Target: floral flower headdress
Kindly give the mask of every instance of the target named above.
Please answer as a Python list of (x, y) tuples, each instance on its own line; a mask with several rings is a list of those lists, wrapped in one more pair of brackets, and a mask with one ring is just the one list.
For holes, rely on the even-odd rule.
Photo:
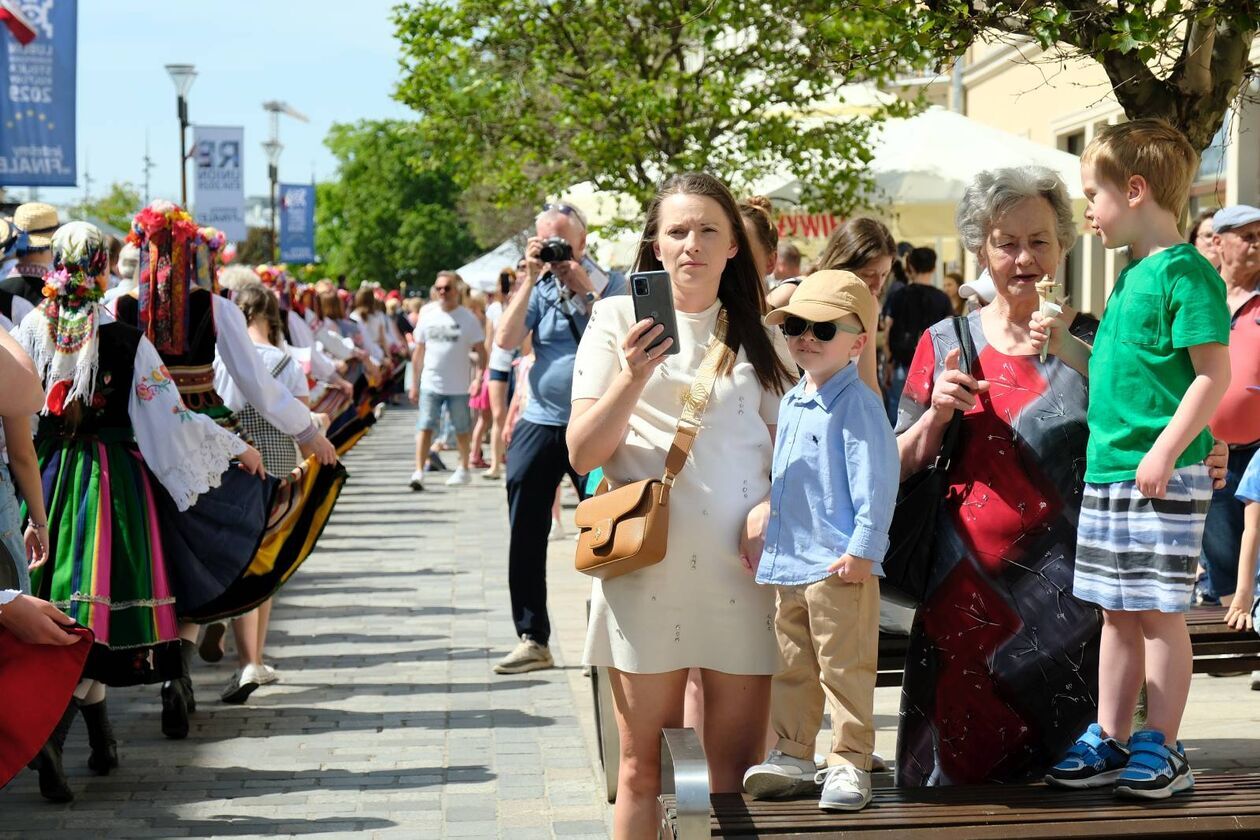
[(204, 246), (200, 230), (190, 214), (178, 205), (166, 200), (157, 200), (135, 215), (127, 240), (140, 249), (139, 288), (139, 324), (161, 354), (181, 355), (189, 350), (188, 298), (198, 273), (197, 248)]
[(220, 293), (217, 278), (220, 261), (220, 256), (226, 244), (226, 235), (221, 231), (212, 227), (204, 227), (199, 229), (199, 241), (196, 253), (196, 281), (198, 286), (216, 294)]
[(49, 394), (43, 413), (60, 414), (65, 405), (76, 398), (91, 403), (98, 364), (97, 332), (100, 318), (99, 304), (108, 272), (108, 251), (101, 230), (86, 222), (71, 222), (57, 229), (52, 238), (53, 268), (45, 275), (44, 301), (36, 312), (23, 321), (16, 336), (32, 357)]

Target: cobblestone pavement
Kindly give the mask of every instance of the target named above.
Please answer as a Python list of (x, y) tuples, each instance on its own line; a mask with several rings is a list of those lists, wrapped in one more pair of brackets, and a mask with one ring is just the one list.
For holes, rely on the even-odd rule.
[(586, 580), (571, 571), (572, 543), (553, 543), (552, 571), (558, 669), (515, 676), (495, 676), (490, 668), (513, 642), (506, 581), (507, 518), (503, 484), (475, 477), (473, 486), (447, 489), (440, 474), (422, 495), (405, 487), (412, 468), (412, 412), (394, 408), (346, 459), (351, 478), (316, 552), (278, 597), (266, 657), (282, 673), (282, 683), (257, 690), (245, 706), (227, 706), (217, 699), (232, 670), (233, 650), (220, 664), (195, 663), (198, 709), (187, 741), (170, 741), (161, 736), (157, 687), (112, 690), (109, 700), (122, 766), (107, 778), (89, 774), (84, 726), (76, 722), (65, 757), (77, 801), (65, 807), (43, 802), (31, 772), (24, 772), (0, 794), (0, 837), (64, 837), (64, 830), (98, 830), (106, 838), (154, 837), (341, 836), (510, 838), (516, 840), (607, 837), (608, 813), (595, 772), (589, 686), (579, 667)]

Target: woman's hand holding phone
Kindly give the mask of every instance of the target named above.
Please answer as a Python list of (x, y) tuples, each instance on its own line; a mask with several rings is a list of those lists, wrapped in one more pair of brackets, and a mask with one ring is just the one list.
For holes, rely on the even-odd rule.
[(622, 345), (631, 379), (637, 382), (645, 382), (665, 359), (669, 348), (673, 343), (673, 338), (666, 338), (657, 343), (665, 329), (663, 325), (656, 323), (651, 319), (644, 319), (632, 326)]

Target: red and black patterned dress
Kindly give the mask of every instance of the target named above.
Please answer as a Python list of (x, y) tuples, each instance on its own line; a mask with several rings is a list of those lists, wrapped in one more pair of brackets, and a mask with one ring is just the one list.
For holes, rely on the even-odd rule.
[[(927, 598), (915, 614), (903, 686), (897, 754), (897, 785), (914, 786), (1023, 781), (1041, 776), (1096, 716), (1099, 613), (1072, 595), (1075, 542), (1085, 466), (1087, 385), (1085, 378), (1058, 359), (1005, 355), (987, 345), (977, 311), (967, 319), (979, 357), (973, 375), (992, 384), (964, 418), (960, 442), (949, 471), (949, 490), (940, 514), (934, 571)], [(928, 407), (933, 384), (948, 351), (959, 344), (948, 319), (925, 331), (918, 345), (899, 407), (898, 434), (913, 424)], [(1072, 331), (1089, 342), (1087, 320), (1078, 317)]]

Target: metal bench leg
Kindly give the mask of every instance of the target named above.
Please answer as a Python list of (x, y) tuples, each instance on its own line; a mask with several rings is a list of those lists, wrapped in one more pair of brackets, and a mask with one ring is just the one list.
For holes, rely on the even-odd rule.
[(663, 730), (661, 752), (662, 791), (666, 792), (672, 787), (676, 800), (673, 840), (707, 840), (710, 836), (710, 810), (711, 806), (707, 760), (696, 732), (689, 728)]

